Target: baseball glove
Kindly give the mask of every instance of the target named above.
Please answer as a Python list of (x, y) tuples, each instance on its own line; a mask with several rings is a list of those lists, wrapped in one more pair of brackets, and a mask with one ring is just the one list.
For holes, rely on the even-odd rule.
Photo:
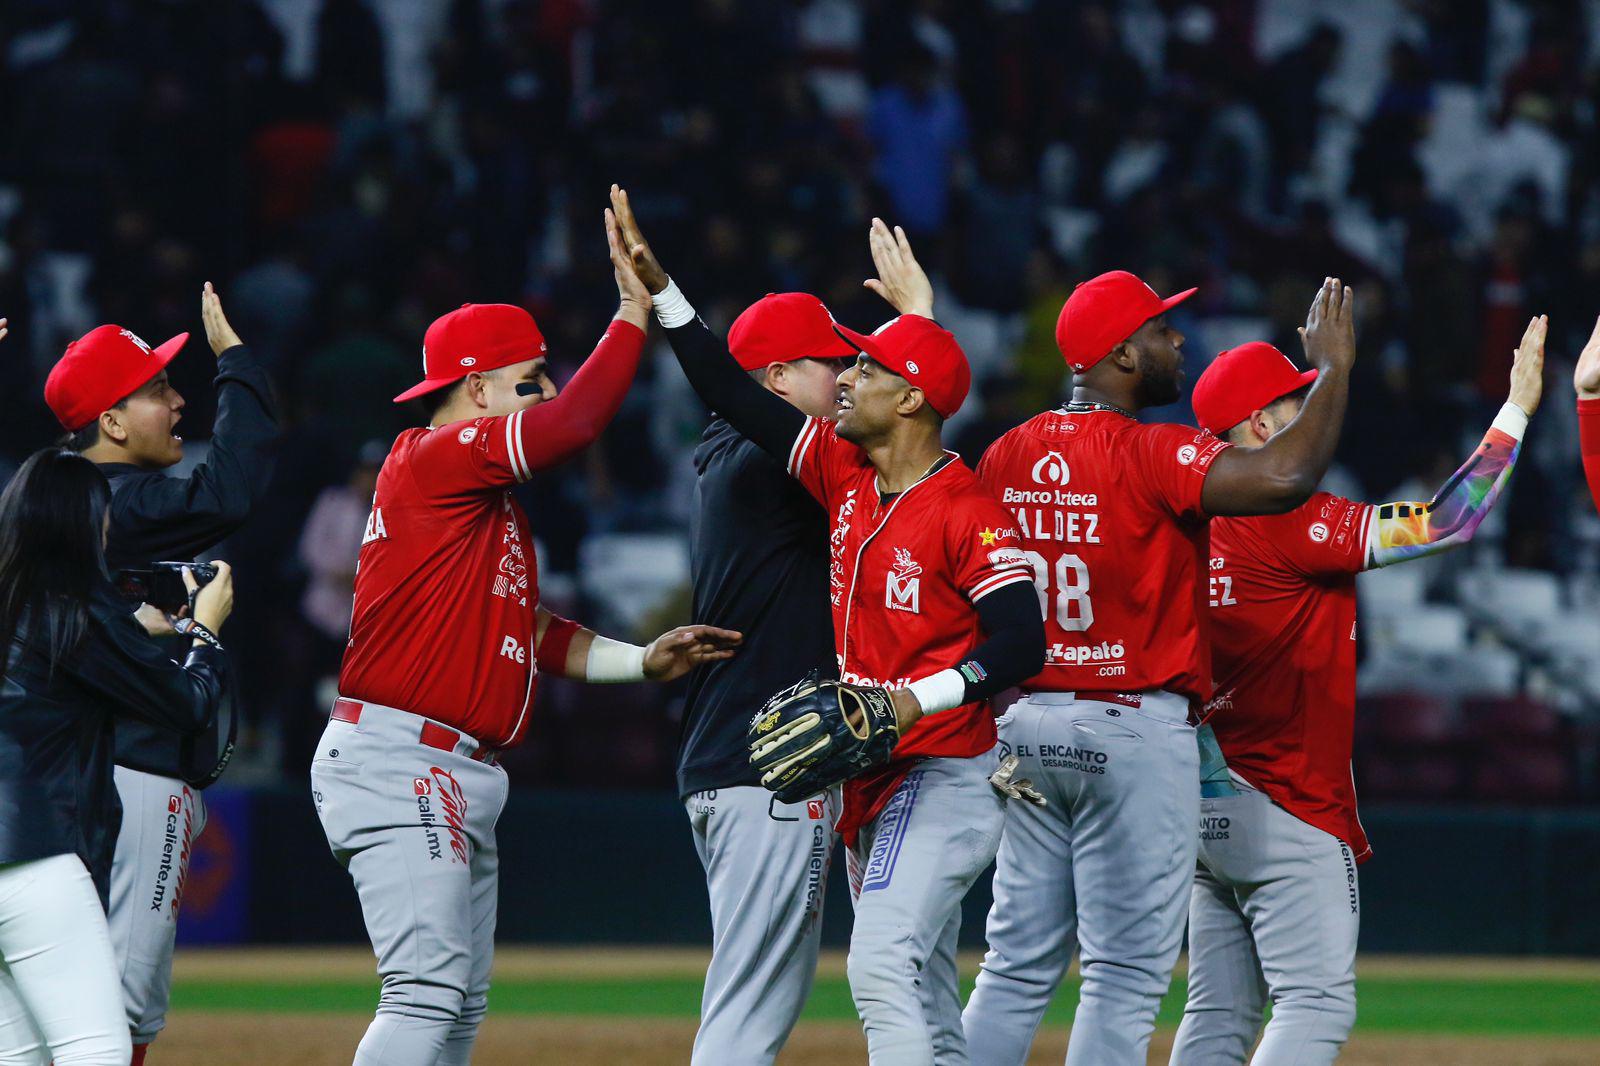
[(796, 802), (831, 787), (867, 769), (887, 763), (900, 737), (891, 695), (885, 688), (858, 686), (820, 678), (814, 670), (802, 680), (772, 696), (749, 723), (750, 760), (760, 774), (761, 783), (784, 802)]

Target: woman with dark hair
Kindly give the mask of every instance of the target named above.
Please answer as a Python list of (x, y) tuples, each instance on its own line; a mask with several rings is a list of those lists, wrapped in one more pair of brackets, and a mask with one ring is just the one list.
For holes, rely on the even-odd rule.
[[(95, 464), (70, 450), (44, 449), (29, 458), (0, 496), (0, 647), (8, 651), (0, 699), (0, 1035), (0, 1062), (127, 1065), (133, 1052), (103, 907), (120, 810), (112, 781), (113, 728), (116, 720), (131, 717), (185, 733), (205, 727), (228, 696), (227, 661), (216, 633), (232, 610), (232, 578), (226, 563), (203, 589), (184, 571), (192, 606), (176, 618), (146, 606), (135, 615), (110, 584), (104, 553), (110, 488)], [(195, 639), (185, 665), (176, 664), (151, 637), (177, 632)]]

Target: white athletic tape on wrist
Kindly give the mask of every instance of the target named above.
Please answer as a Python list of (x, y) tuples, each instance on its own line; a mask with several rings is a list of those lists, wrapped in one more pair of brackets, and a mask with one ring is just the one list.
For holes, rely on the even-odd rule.
[(618, 683), (644, 680), (643, 666), (646, 648), (610, 639), (596, 634), (591, 642), (586, 661), (585, 678), (592, 683)]
[(1518, 405), (1508, 401), (1502, 407), (1492, 423), (1492, 427), (1501, 431), (1519, 442), (1523, 439), (1530, 418)]
[(929, 715), (956, 708), (964, 702), (966, 680), (957, 669), (947, 669), (913, 682), (907, 687), (916, 696), (924, 714)]
[(674, 280), (669, 277), (668, 287), (653, 297), (653, 307), (656, 317), (663, 327), (670, 328), (687, 324), (695, 319), (696, 312)]

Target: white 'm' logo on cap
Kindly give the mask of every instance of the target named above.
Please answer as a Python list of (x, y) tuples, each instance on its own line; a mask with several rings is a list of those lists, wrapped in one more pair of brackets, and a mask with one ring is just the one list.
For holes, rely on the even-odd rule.
[(151, 346), (138, 336), (127, 329), (121, 329), (120, 333), (139, 347), (147, 354), (153, 354)]

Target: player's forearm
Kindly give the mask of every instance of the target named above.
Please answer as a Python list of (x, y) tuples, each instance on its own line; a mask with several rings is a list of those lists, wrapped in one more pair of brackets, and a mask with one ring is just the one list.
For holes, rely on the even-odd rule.
[(1002, 587), (980, 599), (976, 605), (986, 638), (956, 666), (913, 682), (909, 687), (919, 703), (923, 716), (990, 698), (1038, 674), (1043, 669), (1045, 636), (1036, 594), (1031, 583), (1017, 583)]
[(1600, 511), (1600, 398), (1581, 398), (1577, 400), (1578, 408), (1580, 447), (1585, 474), (1596, 508)]
[(518, 421), (521, 450), (529, 470), (558, 465), (595, 441), (619, 410), (636, 373), (644, 347), (645, 333), (640, 327), (620, 317), (614, 319), (590, 356), (556, 397), (525, 411)]
[(725, 346), (698, 317), (674, 282), (656, 297), (655, 309), (677, 358), (693, 388), (707, 406), (727, 420), (736, 431), (785, 464), (793, 445), (805, 424), (805, 415), (758, 384), (738, 365)]
[(1375, 506), (1368, 533), (1368, 558), (1370, 567), (1382, 567), (1448, 550), (1469, 542), (1499, 497), (1512, 472), (1527, 423), (1527, 415), (1510, 402), (1504, 406), (1473, 455), (1457, 470), (1428, 503), (1393, 502)]
[(1348, 373), (1331, 368), (1320, 373), (1295, 420), (1257, 449), (1234, 448), (1219, 456), (1204, 485), (1203, 506), (1211, 515), (1247, 515), (1285, 513), (1308, 500), (1332, 462), (1344, 419), (1348, 394)]
[(537, 607), (538, 621), (536, 629), (536, 662), (542, 671), (564, 677), (594, 683), (621, 683), (645, 680), (644, 666), (645, 648), (606, 638), (576, 623)]

